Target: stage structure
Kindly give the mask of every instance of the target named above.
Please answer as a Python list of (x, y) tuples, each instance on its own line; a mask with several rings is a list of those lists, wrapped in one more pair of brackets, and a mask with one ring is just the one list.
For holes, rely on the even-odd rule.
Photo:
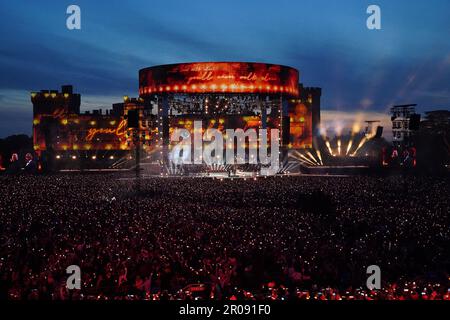
[[(143, 169), (158, 166), (161, 174), (179, 174), (185, 171), (198, 171), (229, 170), (227, 162), (217, 168), (201, 165), (179, 168), (172, 168), (169, 158), (171, 148), (170, 135), (177, 128), (187, 129), (192, 135), (194, 122), (201, 121), (203, 130), (213, 127), (222, 131), (229, 129), (267, 129), (269, 138), (271, 129), (279, 129), (280, 159), (281, 163), (289, 150), (311, 148), (320, 120), (320, 103), (321, 89), (304, 87), (299, 82), (299, 72), (294, 68), (274, 64), (239, 62), (199, 62), (154, 66), (139, 70), (139, 98), (124, 97), (123, 102), (113, 104), (112, 108), (103, 113), (101, 109), (80, 113), (81, 95), (73, 92), (72, 85), (63, 86), (61, 92), (54, 90), (45, 90), (30, 93), (33, 106), (33, 138), (35, 151), (44, 168), (56, 170), (67, 168), (78, 169), (103, 168), (133, 168), (135, 160), (135, 151), (138, 147)], [(138, 123), (130, 126), (128, 114), (131, 110)], [(239, 169), (252, 171), (259, 170), (258, 164)], [(244, 139), (245, 148), (248, 152), (248, 140)]]
[[(194, 121), (201, 121), (203, 129), (216, 128), (223, 132), (227, 129), (267, 129), (268, 133), (272, 129), (278, 129), (281, 149), (281, 157), (285, 158), (287, 150), (293, 148), (310, 148), (312, 145), (313, 129), (312, 111), (313, 99), (320, 99), (320, 89), (299, 87), (299, 73), (296, 69), (281, 65), (241, 62), (206, 62), (202, 63), (187, 63), (157, 66), (139, 70), (139, 94), (146, 104), (152, 106), (151, 113), (157, 120), (157, 139), (154, 148), (158, 150), (159, 159), (168, 170), (175, 170), (167, 166), (170, 162), (168, 157), (171, 148), (170, 135), (177, 128), (186, 129), (193, 135)], [(208, 169), (225, 170), (229, 165), (225, 162), (218, 168), (206, 168)], [(246, 170), (257, 170), (257, 166), (246, 166)], [(197, 166), (188, 170), (205, 170)], [(300, 89), (308, 92), (302, 92), (303, 102), (300, 98)], [(246, 151), (249, 146), (246, 139), (245, 144)], [(320, 111), (320, 101), (317, 107)]]

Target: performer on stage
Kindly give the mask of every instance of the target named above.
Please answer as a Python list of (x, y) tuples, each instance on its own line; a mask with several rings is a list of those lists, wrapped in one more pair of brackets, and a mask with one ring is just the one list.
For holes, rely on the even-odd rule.
[(16, 153), (11, 154), (10, 163), (6, 171), (7, 174), (18, 174), (20, 170), (18, 154)]
[(32, 174), (36, 173), (37, 168), (36, 164), (33, 159), (33, 156), (30, 154), (32, 153), (27, 153), (25, 156), (26, 163), (24, 169), (23, 167), (23, 172), (27, 173)]

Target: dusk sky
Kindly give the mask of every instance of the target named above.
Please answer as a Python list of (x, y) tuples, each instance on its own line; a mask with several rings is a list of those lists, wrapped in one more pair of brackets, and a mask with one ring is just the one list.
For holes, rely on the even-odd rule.
[[(306, 86), (322, 87), (322, 113), (325, 123), (355, 119), (389, 119), (387, 111), (392, 104), (418, 103), (420, 112), (435, 109), (450, 109), (450, 0), (409, 1), (403, 0), (349, 1), (296, 0), (258, 1), (247, 0), (137, 1), (48, 1), (2, 0), (0, 4), (1, 19), (0, 64), (0, 137), (18, 133), (31, 134), (32, 107), (29, 92), (44, 89), (60, 89), (61, 84), (74, 84), (74, 90), (82, 95), (82, 110), (100, 107), (109, 108), (112, 103), (121, 101), (123, 95), (137, 96), (139, 68), (160, 64), (201, 61), (246, 61), (282, 64), (297, 68), (300, 72), (300, 80)], [(367, 8), (371, 3), (381, 6), (382, 30), (368, 30), (366, 26)], [(66, 25), (66, 9), (71, 3), (81, 7), (81, 30), (67, 30)]]

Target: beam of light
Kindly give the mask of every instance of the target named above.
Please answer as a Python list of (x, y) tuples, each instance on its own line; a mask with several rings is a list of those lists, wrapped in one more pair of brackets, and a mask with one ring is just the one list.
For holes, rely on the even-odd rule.
[(307, 151), (306, 154), (306, 155), (310, 157), (312, 161), (318, 165), (320, 165), (320, 164), (311, 153), (312, 152)]
[(360, 133), (362, 129), (363, 117), (362, 113), (359, 113), (357, 114), (352, 126), (352, 135), (358, 134)]
[(349, 141), (346, 152), (346, 156), (348, 155), (353, 143), (353, 138)]
[(327, 130), (325, 126), (322, 124), (320, 124), (319, 131), (321, 136), (325, 139)]
[(316, 166), (316, 164), (302, 154), (297, 151), (296, 152), (298, 157), (299, 157), (304, 161), (313, 166)]
[(225, 166), (222, 164), (213, 163), (209, 165), (208, 164), (208, 168), (213, 171), (223, 171), (225, 170)]
[(330, 154), (330, 155), (334, 155), (333, 154), (330, 143), (327, 139), (327, 141), (325, 143)]
[(309, 161), (308, 164), (309, 162), (311, 166), (316, 166), (318, 165), (314, 162), (310, 160), (306, 156), (302, 155), (302, 159), (306, 160), (304, 161)]
[(296, 165), (297, 166), (299, 165), (296, 163), (291, 163), (287, 169), (289, 174), (294, 168), (295, 170)]
[(300, 162), (306, 163), (311, 166), (315, 166), (317, 165), (310, 160), (302, 155), (301, 158), (303, 161)]
[(318, 156), (321, 165), (323, 165), (323, 163), (320, 151), (318, 150), (316, 150), (317, 158)]
[(283, 173), (287, 173), (292, 164), (290, 164), (286, 163), (286, 165), (285, 163), (279, 172)]
[(351, 156), (355, 156), (359, 149), (366, 143), (368, 139), (367, 137), (363, 137), (355, 151), (351, 154)]
[[(312, 165), (316, 166), (317, 165), (316, 161), (317, 162), (313, 156), (307, 151), (307, 154), (305, 155), (306, 154), (300, 153), (300, 154), (302, 157), (303, 158), (310, 161), (312, 164)], [(311, 160), (309, 157), (312, 157)], [(308, 157), (307, 156), (305, 156), (308, 155)]]
[(366, 134), (367, 141), (368, 140), (372, 138), (376, 135), (376, 127), (372, 127), (372, 128), (371, 132)]
[(335, 132), (337, 136), (341, 136), (342, 132), (344, 126), (343, 125), (340, 121), (336, 121), (335, 120), (334, 125)]
[[(110, 166), (113, 168), (119, 167), (122, 164), (126, 162), (128, 160), (124, 157), (120, 158)], [(113, 158), (109, 157), (111, 158), (109, 159), (115, 159)]]
[(298, 158), (299, 158), (296, 154), (297, 151), (293, 150), (289, 150), (288, 154), (288, 158), (292, 158), (298, 160)]
[(298, 162), (304, 165), (311, 166), (309, 165), (314, 165), (309, 162), (307, 162), (299, 157), (295, 156), (292, 157)]
[(306, 163), (310, 165), (314, 165), (315, 164), (310, 161), (310, 160), (306, 158), (302, 155), (296, 151), (297, 155), (293, 156), (296, 159), (302, 163)]
[(340, 138), (337, 142), (338, 151), (338, 155), (341, 155), (341, 142)]
[(292, 163), (294, 164), (289, 168), (288, 174), (296, 173), (297, 172), (298, 174), (300, 166), (300, 165), (297, 161), (296, 163)]
[(290, 163), (286, 165), (283, 169), (284, 172), (288, 173), (289, 171), (295, 164)]
[(352, 127), (352, 134), (358, 134), (361, 130), (361, 124), (359, 122), (355, 122)]

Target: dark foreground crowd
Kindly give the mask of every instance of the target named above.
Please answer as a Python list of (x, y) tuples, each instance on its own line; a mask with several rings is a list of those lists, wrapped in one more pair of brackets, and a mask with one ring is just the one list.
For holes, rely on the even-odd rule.
[[(449, 178), (413, 177), (279, 177), (225, 180), (179, 178), (143, 179), (138, 193), (134, 181), (114, 175), (0, 176), (0, 299), (73, 299), (95, 300), (104, 299), (258, 299), (288, 300), (293, 299), (428, 299), (449, 299), (450, 259), (449, 196), (450, 182)], [(381, 290), (369, 290), (366, 286), (366, 267), (377, 264), (381, 270)], [(81, 270), (81, 289), (68, 290), (66, 268), (77, 264)]]

